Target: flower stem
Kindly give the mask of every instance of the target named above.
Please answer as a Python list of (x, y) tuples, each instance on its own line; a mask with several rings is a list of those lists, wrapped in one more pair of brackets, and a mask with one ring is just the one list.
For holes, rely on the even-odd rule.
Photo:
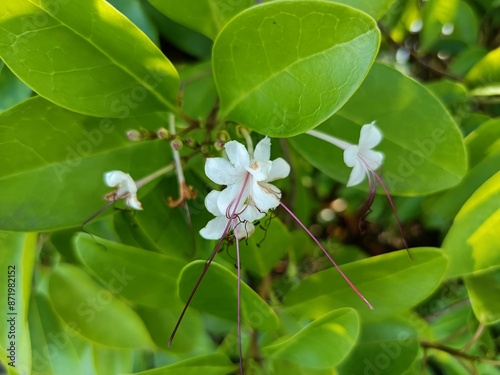
[[(173, 155), (175, 167), (177, 172), (179, 187), (183, 186), (185, 183), (185, 178), (183, 172), (181, 160), (179, 151), (172, 148)], [(175, 115), (171, 112), (169, 115), (169, 130), (171, 135), (174, 136), (176, 135), (175, 119)]]
[(174, 164), (170, 164), (145, 177), (135, 182), (138, 189), (159, 177), (173, 170), (174, 168)]
[(240, 374), (242, 375), (244, 374), (243, 363), (242, 338), (241, 340), (241, 270), (240, 255), (239, 240), (236, 235), (236, 245), (237, 267), (237, 280), (238, 278), (237, 285), (237, 328), (239, 359)]
[(309, 230), (291, 210), (284, 204), (281, 201), (280, 204), (297, 222), (306, 232), (314, 241), (320, 248), (328, 258), (337, 270), (349, 285), (360, 298), (367, 304), (370, 309), (373, 309), (373, 307), (370, 303), (354, 285), (344, 273), (326, 250), (317, 239)]
[(252, 158), (253, 160), (253, 150), (254, 152), (253, 146), (253, 142), (249, 133), (244, 127), (240, 127), (240, 131), (244, 138), (247, 145), (247, 149), (251, 160)]
[(462, 358), (475, 362), (479, 362), (493, 365), (500, 366), (500, 360), (496, 360), (487, 358), (480, 357), (472, 355), (466, 353), (461, 350), (453, 349), (455, 348), (448, 347), (439, 343), (434, 343), (426, 340), (420, 339), (420, 345), (425, 348), (429, 348), (434, 349), (448, 353), (455, 357)]
[(351, 144), (350, 143), (327, 134), (314, 130), (310, 130), (304, 133), (325, 141), (330, 143), (344, 150), (346, 150), (349, 146), (353, 145)]

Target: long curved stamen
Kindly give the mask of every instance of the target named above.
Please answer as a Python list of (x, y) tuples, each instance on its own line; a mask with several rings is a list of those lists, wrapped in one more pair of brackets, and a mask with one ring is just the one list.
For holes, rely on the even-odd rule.
[(249, 173), (246, 174), (243, 186), (237, 198), (235, 206), (232, 215), (227, 224), (221, 237), (217, 243), (207, 262), (194, 287), (182, 311), (169, 339), (168, 346), (169, 348), (173, 340), (183, 318), (196, 292), (210, 265), (218, 252), (223, 241), (230, 229), (233, 221), (236, 216), (236, 211), (239, 204), (242, 198), (245, 189), (249, 179)]
[(367, 304), (370, 309), (373, 309), (373, 307), (370, 303), (354, 285), (344, 273), (326, 250), (316, 238), (292, 211), (284, 204), (281, 201), (280, 204), (297, 222), (315, 242), (320, 248), (328, 258), (337, 270), (349, 285), (360, 298)]
[(237, 287), (237, 335), (239, 356), (240, 364), (239, 362), (240, 370), (240, 374), (242, 375), (244, 374), (243, 363), (242, 338), (241, 340), (241, 273), (240, 252), (238, 236), (236, 236), (236, 244), (237, 266), (237, 280), (238, 278)]

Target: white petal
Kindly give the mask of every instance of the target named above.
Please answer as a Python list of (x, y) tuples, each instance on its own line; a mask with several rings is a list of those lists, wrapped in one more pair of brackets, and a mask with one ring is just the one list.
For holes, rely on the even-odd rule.
[(217, 200), (220, 194), (220, 192), (216, 190), (212, 190), (205, 198), (204, 202), (206, 207), (209, 212), (215, 216), (218, 216), (223, 215), (222, 214), (218, 208), (217, 204)]
[(366, 165), (369, 170), (375, 170), (379, 168), (382, 164), (383, 158), (384, 157), (383, 153), (377, 151), (371, 150), (366, 150), (362, 152), (361, 152), (359, 156)]
[(358, 153), (359, 150), (357, 145), (351, 145), (346, 148), (343, 154), (344, 162), (348, 167), (353, 167), (357, 163)]
[(250, 167), (246, 169), (254, 178), (257, 181), (263, 181), (267, 180), (272, 166), (272, 162), (270, 161), (255, 161)]
[(250, 235), (254, 233), (255, 229), (254, 225), (250, 222), (239, 222), (234, 229), (235, 236), (236, 236), (238, 240), (249, 237)]
[(257, 161), (269, 161), (270, 159), (271, 147), (271, 140), (267, 136), (259, 142), (256, 146), (254, 152), (254, 160)]
[(104, 176), (104, 181), (106, 185), (111, 187), (115, 187), (120, 184), (124, 180), (127, 178), (128, 174), (118, 170), (114, 170), (116, 171), (110, 171), (105, 173)]
[(244, 208), (243, 212), (237, 216), (242, 221), (254, 222), (256, 220), (263, 218), (266, 214), (265, 212), (261, 212), (255, 208), (256, 207), (252, 204), (247, 204)]
[(236, 141), (230, 141), (225, 144), (225, 150), (230, 162), (238, 169), (245, 169), (250, 166), (250, 157), (246, 148), (240, 143)]
[(136, 194), (134, 193), (133, 193), (129, 195), (126, 200), (126, 204), (130, 207), (136, 210), (143, 210), (141, 202), (139, 201)]
[(381, 142), (382, 138), (382, 133), (375, 124), (375, 122), (371, 122), (373, 123), (367, 124), (362, 126), (360, 133), (359, 143), (358, 144), (359, 148), (364, 150), (371, 149), (376, 146)]
[(206, 239), (211, 239), (216, 240), (220, 239), (223, 235), (228, 223), (228, 219), (224, 216), (218, 216), (213, 219), (209, 221), (205, 227), (200, 230), (200, 235)]
[(223, 158), (207, 158), (205, 165), (205, 173), (207, 177), (217, 184), (222, 185), (228, 185), (232, 184), (236, 182), (241, 178), (241, 174), (236, 169), (229, 161)]
[(262, 212), (267, 213), (269, 209), (274, 209), (279, 205), (280, 199), (280, 190), (273, 185), (262, 182), (258, 183), (256, 182), (251, 185), (253, 201), (256, 207)]
[(267, 182), (271, 182), (276, 180), (285, 178), (289, 175), (290, 171), (290, 166), (285, 160), (281, 158), (277, 158), (272, 162), (272, 166), (268, 177), (266, 181)]
[(357, 160), (352, 170), (347, 183), (346, 187), (354, 186), (360, 183), (364, 180), (366, 173), (366, 172), (364, 168), (359, 160)]
[[(241, 212), (244, 204), (248, 197), (248, 187), (245, 188), (242, 194), (243, 182), (235, 184), (226, 187), (222, 192), (221, 191), (217, 200), (217, 205), (219, 210), (223, 216), (232, 216), (233, 212), (237, 213)], [(235, 207), (236, 202), (241, 193), (241, 199), (239, 201), (238, 207)]]

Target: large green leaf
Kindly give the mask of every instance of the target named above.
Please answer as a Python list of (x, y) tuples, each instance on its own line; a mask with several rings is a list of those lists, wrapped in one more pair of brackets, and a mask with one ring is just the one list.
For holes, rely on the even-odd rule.
[(263, 134), (278, 137), (286, 137), (299, 134), (318, 125), (340, 108), (359, 86), (366, 75), (377, 53), (379, 44), (379, 32), (373, 19), (361, 12), (341, 4), (321, 1), (279, 1), (253, 7), (239, 14), (229, 22), (216, 39), (213, 50), (213, 60), (214, 74), (221, 101), (221, 117), (244, 124)]
[(0, 111), (4, 110), (28, 98), (31, 94), (32, 90), (16, 77), (4, 63), (0, 59)]
[(428, 51), (437, 41), (442, 33), (442, 29), (444, 25), (453, 23), (459, 4), (460, 0), (428, 0), (425, 5), (423, 15), (423, 26), (421, 36), (421, 45), (420, 47), (422, 51)]
[(73, 239), (76, 251), (83, 264), (92, 271), (105, 286), (114, 293), (117, 293), (130, 300), (151, 307), (168, 307), (172, 305), (172, 300), (177, 297), (176, 288), (178, 275), (186, 262), (175, 258), (110, 241), (97, 237), (80, 233)]
[[(227, 320), (233, 321), (237, 321), (237, 277), (224, 267), (214, 262), (210, 266), (191, 303), (191, 307)], [(272, 309), (248, 285), (242, 282), (241, 287), (241, 311), (243, 324), (247, 325), (253, 328), (265, 331), (276, 329), (279, 323), (278, 317)], [(182, 271), (179, 281), (179, 294), (182, 300), (186, 301), (194, 287), (197, 280), (205, 266), (206, 262), (202, 261), (194, 261), (186, 266)]]
[(125, 118), (132, 112), (137, 114), (158, 111), (176, 110), (175, 104), (179, 81), (176, 70), (156, 46), (130, 21), (105, 1), (92, 0), (82, 1), (49, 2), (42, 0), (18, 0), (0, 2), (0, 29), (0, 56), (16, 75), (42, 96), (66, 108), (85, 114), (104, 117)]
[(368, 1), (364, 0), (334, 0), (335, 2), (345, 4), (360, 10), (367, 13), (373, 17), (377, 20), (381, 18), (389, 11), (396, 1), (397, 0), (372, 0)]
[(455, 218), (453, 224), (443, 242), (443, 251), (448, 257), (451, 262), (446, 277), (454, 277), (468, 274), (500, 266), (500, 238), (497, 233), (500, 223), (500, 172), (498, 172), (487, 181), (469, 198)]
[(33, 358), (32, 369), (33, 367), (33, 374), (54, 375), (62, 374), (71, 369), (72, 374), (79, 375), (83, 375), (82, 366), (82, 362), (72, 342), (77, 334), (61, 321), (54, 311), (47, 296), (40, 292), (34, 295), (30, 305), (29, 320), (29, 324), (32, 344)]
[(428, 296), (437, 288), (445, 273), (447, 262), (440, 250), (431, 248), (414, 248), (410, 250), (413, 259), (410, 259), (405, 250), (377, 256), (343, 265), (342, 270), (375, 308), (371, 311), (365, 304), (354, 292), (334, 267), (314, 274), (303, 281), (286, 295), (284, 306), (294, 313), (302, 316), (313, 317), (318, 317), (334, 309), (342, 307), (355, 307), (363, 317), (370, 318), (393, 315), (411, 308)]
[(465, 78), (467, 84), (473, 87), (489, 86), (493, 86), (498, 88), (500, 80), (500, 47), (490, 52), (477, 63), (467, 74)]
[(359, 319), (355, 310), (348, 308), (342, 308), (331, 312), (312, 322), (294, 335), (286, 338), (263, 348), (263, 353), (270, 357), (272, 360), (277, 359), (285, 360), (302, 366), (314, 368), (326, 368), (335, 366), (342, 361), (352, 348), (355, 343), (359, 333)]
[(4, 229), (29, 231), (51, 229), (81, 225), (85, 219), (105, 204), (104, 195), (112, 190), (103, 183), (103, 173), (110, 170), (119, 169), (130, 173), (136, 180), (166, 165), (170, 157), (170, 151), (163, 142), (132, 143), (126, 139), (125, 132), (128, 128), (140, 128), (143, 123), (160, 128), (163, 123), (161, 117), (154, 115), (134, 118), (130, 117), (123, 120), (101, 119), (78, 114), (64, 109), (40, 97), (36, 97), (28, 100), (7, 111), (0, 114), (0, 158), (2, 165), (0, 172), (0, 228)]
[(0, 258), (0, 286), (0, 297), (2, 302), (0, 311), (2, 318), (0, 325), (0, 362), (11, 368), (10, 372), (15, 373), (16, 369), (21, 372), (29, 373), (32, 361), (32, 356), (30, 344), (30, 336), (28, 328), (28, 312), (31, 293), (32, 279), (36, 250), (37, 235), (33, 233), (16, 233), (0, 232), (0, 246), (2, 254)]
[(361, 333), (358, 342), (347, 358), (339, 367), (339, 374), (343, 375), (360, 374), (371, 374), (400, 375), (412, 364), (417, 354), (419, 344), (417, 334), (414, 328), (407, 322), (392, 318), (390, 319), (363, 324), (361, 328)]
[(201, 374), (206, 375), (225, 375), (234, 373), (235, 369), (235, 366), (228, 357), (221, 353), (212, 353), (214, 354), (203, 355), (185, 360), (169, 365), (146, 371), (135, 373), (137, 375), (197, 375)]
[(483, 124), (471, 133), (465, 139), (465, 143), (467, 148), (469, 163), (469, 169), (463, 180), (455, 187), (439, 194), (427, 198), (424, 206), (426, 215), (431, 223), (443, 223), (449, 225), (466, 201), (480, 186), (498, 171), (500, 163), (500, 120), (494, 119)]
[[(451, 187), (459, 182), (466, 172), (466, 154), (462, 137), (457, 126), (442, 104), (420, 84), (388, 66), (376, 63), (359, 89), (345, 105), (332, 117), (316, 129), (353, 143), (358, 144), (360, 127), (374, 120), (383, 133), (383, 141), (376, 148), (385, 154), (382, 173), (386, 184), (392, 194), (401, 195), (410, 195), (425, 194)], [(291, 139), (292, 145), (312, 164), (330, 177), (342, 182), (346, 182), (351, 170), (343, 163), (343, 150), (307, 134)]]
[(479, 321), (485, 324), (493, 324), (500, 321), (500, 301), (498, 297), (500, 293), (500, 268), (495, 269), (475, 274), (466, 276), (465, 281), (474, 313)]
[(188, 27), (201, 33), (214, 40), (222, 27), (233, 17), (240, 12), (255, 4), (254, 0), (192, 0), (188, 1), (182, 0), (147, 0), (154, 6), (165, 15), (178, 23)]
[[(137, 314), (126, 304), (117, 298), (109, 291), (102, 288), (78, 267), (67, 264), (60, 264), (52, 274), (49, 281), (49, 294), (51, 302), (56, 312), (66, 324), (87, 340), (107, 346), (119, 348), (132, 348), (153, 349), (154, 345), (143, 323)], [(125, 289), (128, 281), (124, 279), (122, 274), (114, 275), (115, 285), (120, 282), (125, 283)], [(114, 283), (110, 278), (107, 283)]]

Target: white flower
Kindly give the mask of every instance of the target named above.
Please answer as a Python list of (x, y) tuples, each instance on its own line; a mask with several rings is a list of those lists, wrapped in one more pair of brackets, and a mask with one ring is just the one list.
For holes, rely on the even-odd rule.
[(362, 182), (367, 174), (370, 179), (370, 174), (381, 166), (384, 155), (380, 152), (371, 150), (381, 142), (382, 138), (382, 133), (376, 126), (374, 120), (373, 122), (362, 126), (358, 145), (351, 145), (346, 148), (344, 152), (344, 161), (347, 166), (353, 168), (349, 177), (347, 186), (354, 186)]
[[(228, 159), (222, 158), (208, 158), (205, 167), (205, 173), (215, 183), (227, 186), (218, 197), (217, 204), (219, 211), (229, 216), (235, 210), (238, 215), (247, 210), (252, 212), (247, 213), (248, 221), (256, 220), (264, 216), (271, 209), (276, 208), (279, 204), (282, 192), (270, 182), (287, 177), (290, 171), (290, 167), (284, 159), (280, 158), (270, 162), (270, 151), (271, 143), (270, 138), (266, 137), (257, 144), (253, 157), (250, 156), (246, 148), (240, 143), (236, 141), (231, 141), (225, 144), (225, 149)], [(237, 208), (233, 206), (241, 193), (240, 203)]]
[[(230, 219), (220, 212), (217, 205), (217, 200), (221, 192), (214, 190), (205, 197), (205, 203), (207, 210), (215, 216), (215, 218), (209, 221), (206, 226), (202, 229), (200, 231), (201, 236), (207, 239), (217, 240), (223, 237), (228, 228), (228, 224)], [(237, 240), (248, 237), (254, 232), (255, 228), (252, 222), (246, 220), (241, 216), (231, 219), (231, 229), (236, 232)]]
[(254, 230), (252, 222), (265, 216), (270, 209), (274, 209), (279, 205), (281, 197), (281, 191), (275, 186), (269, 183), (278, 179), (287, 177), (290, 171), (290, 167), (284, 159), (280, 158), (270, 162), (270, 151), (271, 143), (267, 136), (256, 145), (255, 151), (252, 156), (243, 145), (235, 140), (225, 143), (226, 158), (208, 158), (205, 167), (205, 173), (215, 183), (228, 186), (221, 192), (210, 192), (205, 201), (207, 209), (217, 217), (211, 221), (199, 232), (203, 237), (208, 239), (221, 238), (229, 220), (232, 222), (231, 229), (236, 230), (238, 238), (248, 237)]
[(116, 170), (114, 171), (106, 172), (104, 175), (104, 180), (107, 186), (114, 187), (118, 188), (113, 195), (115, 199), (118, 198), (118, 199), (126, 197), (126, 204), (130, 207), (137, 210), (142, 210), (142, 206), (137, 197), (137, 187), (134, 181), (129, 174), (121, 171)]

